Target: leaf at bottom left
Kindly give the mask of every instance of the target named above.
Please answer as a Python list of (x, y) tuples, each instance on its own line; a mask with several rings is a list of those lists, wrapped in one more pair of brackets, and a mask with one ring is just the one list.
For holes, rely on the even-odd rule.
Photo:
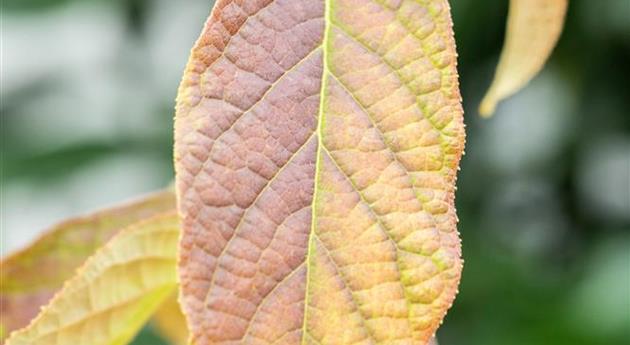
[(128, 343), (154, 312), (177, 288), (175, 263), (179, 233), (178, 217), (174, 211), (152, 217), (129, 226), (121, 231), (91, 257), (84, 264), (31, 323), (26, 327), (13, 333), (6, 342), (7, 345), (60, 345), (71, 344), (116, 345)]

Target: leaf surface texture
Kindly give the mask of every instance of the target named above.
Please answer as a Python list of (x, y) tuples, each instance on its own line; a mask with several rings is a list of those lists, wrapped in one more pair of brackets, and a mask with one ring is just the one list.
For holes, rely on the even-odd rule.
[(454, 202), (456, 172), (464, 144), (464, 131), (449, 5), (443, 0), (218, 0), (193, 50), (178, 93), (175, 135), (176, 188), (183, 232), (180, 244), (179, 268), (182, 306), (195, 344), (427, 344), (454, 299), (461, 272), (460, 248)]
[(510, 0), (510, 6), (507, 24), (505, 41), (494, 79), (479, 108), (480, 115), (489, 116), (494, 112), (498, 102), (514, 94), (528, 83), (532, 78), (538, 74), (551, 54), (558, 40), (561, 33), (568, 4), (568, 0)]
[(55, 296), (30, 325), (13, 333), (6, 342), (7, 345), (72, 345), (76, 344), (115, 345), (128, 343), (162, 302), (176, 290), (176, 266), (175, 262), (179, 231), (178, 216), (172, 212), (153, 217), (130, 226), (120, 232), (86, 262)]

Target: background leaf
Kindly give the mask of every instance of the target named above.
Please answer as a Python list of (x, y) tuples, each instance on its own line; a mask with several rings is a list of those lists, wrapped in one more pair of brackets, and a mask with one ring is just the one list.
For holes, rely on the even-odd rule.
[(155, 310), (176, 288), (175, 260), (179, 228), (177, 214), (168, 212), (137, 223), (123, 230), (86, 262), (77, 273), (27, 327), (13, 333), (7, 341), (7, 345), (34, 344), (58, 345), (65, 344), (126, 344), (142, 326)]
[(72, 277), (78, 267), (122, 228), (141, 220), (175, 208), (174, 194), (170, 189), (144, 197), (128, 204), (97, 212), (91, 215), (68, 220), (53, 227), (29, 246), (3, 259), (0, 265), (0, 323), (4, 332), (1, 341), (12, 331), (26, 326), (40, 311), (40, 307), (48, 303), (50, 299), (62, 286), (64, 281)]
[(370, 344), (396, 341), (427, 344), (454, 299), (462, 267), (454, 204), (455, 175), (465, 141), (449, 5), (445, 0), (360, 0), (218, 1), (193, 51), (178, 93), (175, 152), (177, 191), (183, 229), (179, 259), (183, 306), (195, 344), (249, 343)]
[(493, 82), (481, 103), (479, 111), (482, 116), (490, 116), (495, 110), (497, 103), (501, 100), (515, 93), (524, 86), (541, 70), (554, 48), (561, 33), (568, 4), (568, 0), (511, 0), (507, 25), (505, 42)]
[(182, 312), (177, 298), (179, 293), (174, 293), (168, 299), (167, 298), (153, 315), (153, 321), (159, 332), (164, 338), (168, 339), (171, 345), (187, 345), (189, 332), (188, 331), (185, 317)]

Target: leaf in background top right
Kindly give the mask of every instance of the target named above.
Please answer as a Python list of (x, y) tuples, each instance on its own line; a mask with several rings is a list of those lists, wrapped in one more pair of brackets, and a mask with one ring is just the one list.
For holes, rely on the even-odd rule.
[(491, 116), (495, 110), (498, 102), (514, 94), (523, 87), (541, 70), (556, 44), (561, 33), (568, 4), (568, 0), (511, 0), (507, 24), (505, 41), (493, 82), (482, 101), (479, 110), (480, 114), (485, 117)]

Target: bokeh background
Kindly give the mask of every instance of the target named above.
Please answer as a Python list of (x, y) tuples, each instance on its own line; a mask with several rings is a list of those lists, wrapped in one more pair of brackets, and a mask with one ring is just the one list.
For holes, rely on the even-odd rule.
[[(468, 132), (467, 153), (462, 163), (457, 200), (466, 263), (460, 293), (439, 334), (441, 345), (630, 345), (630, 0), (571, 0), (565, 31), (547, 68), (522, 92), (501, 105), (494, 119), (479, 119), (476, 108), (491, 79), (502, 44), (508, 0), (451, 0), (459, 55), (461, 83)], [(209, 0), (3, 0), (1, 6), (1, 182), (2, 255), (23, 246), (49, 224), (168, 185), (172, 178), (172, 117), (177, 86), (190, 49), (213, 3)], [(163, 344), (149, 325), (133, 344)]]

